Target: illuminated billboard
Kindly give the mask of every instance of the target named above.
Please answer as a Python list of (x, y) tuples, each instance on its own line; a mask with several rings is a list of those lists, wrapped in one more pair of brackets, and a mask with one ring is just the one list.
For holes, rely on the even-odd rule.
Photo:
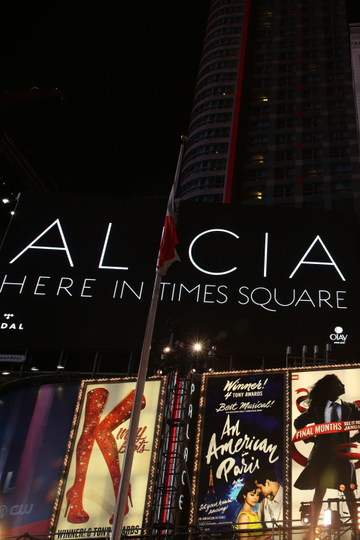
[[(52, 531), (67, 538), (96, 535), (102, 530), (102, 535), (110, 533), (113, 521), (116, 502), (120, 484), (121, 472), (126, 445), (135, 390), (135, 380), (110, 380), (84, 381), (79, 396), (79, 408), (71, 438), (70, 454), (65, 458), (66, 470), (65, 478), (60, 485), (60, 496), (55, 505)], [(156, 464), (157, 447), (161, 418), (159, 403), (164, 391), (162, 379), (146, 381), (130, 481), (128, 497), (123, 527), (126, 534), (137, 534), (147, 521), (149, 508), (151, 501), (153, 475), (150, 471), (152, 465)]]
[(47, 534), (62, 470), (62, 464), (66, 451), (79, 389), (79, 383), (70, 384), (51, 384), (21, 389), (1, 396), (0, 443), (1, 464), (0, 469), (1, 490), (0, 501), (0, 531), (2, 536), (19, 536), (25, 533), (34, 534)]
[[(302, 345), (319, 345), (321, 353), (327, 343), (333, 344), (333, 358), (357, 357), (358, 351), (357, 313), (359, 300), (359, 270), (358, 225), (354, 216), (279, 209), (237, 207), (230, 205), (209, 205), (184, 201), (180, 206), (178, 229), (180, 263), (173, 264), (161, 284), (154, 339), (166, 339), (170, 332), (166, 321), (171, 319), (177, 323), (179, 339), (186, 340), (190, 336), (210, 338), (219, 343), (219, 351), (247, 354), (283, 355), (288, 344), (300, 355)], [(0, 296), (3, 307), (0, 323), (2, 343), (7, 346), (113, 349), (140, 349), (154, 281), (154, 272), (165, 212), (165, 201), (106, 198), (53, 193), (23, 192), (0, 252)]]
[[(232, 372), (224, 374), (205, 375), (203, 380), (202, 405), (202, 412), (199, 420), (196, 463), (193, 483), (196, 511), (191, 513), (191, 522), (196, 514), (199, 525), (223, 527), (230, 527), (237, 522), (243, 507), (242, 490), (246, 484), (258, 485), (260, 490), (264, 491), (265, 498), (260, 502), (258, 497), (253, 506), (264, 525), (270, 527), (273, 519), (282, 523), (284, 512), (283, 492), (285, 479), (284, 469), (285, 457), (284, 434), (285, 381), (283, 373), (270, 373)], [(270, 504), (270, 490), (273, 499)]]
[[(291, 374), (292, 381), (291, 386), (292, 448), (292, 519), (299, 519), (301, 503), (313, 503), (314, 509), (313, 524), (324, 522), (324, 513), (330, 504), (321, 502), (338, 496), (342, 493), (344, 499), (341, 503), (340, 512), (354, 518), (356, 523), (354, 512), (355, 491), (360, 480), (359, 472), (360, 458), (358, 447), (360, 428), (360, 397), (359, 393), (360, 367), (344, 369), (326, 369), (296, 371)], [(349, 499), (349, 505), (345, 504), (345, 499)]]

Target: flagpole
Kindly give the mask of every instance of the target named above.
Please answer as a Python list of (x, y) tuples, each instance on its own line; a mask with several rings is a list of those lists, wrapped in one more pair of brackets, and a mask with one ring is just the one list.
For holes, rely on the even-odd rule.
[[(120, 540), (122, 531), (123, 523), (128, 496), (131, 472), (135, 449), (145, 384), (153, 332), (162, 276), (157, 270), (154, 283), (153, 292), (148, 315), (141, 355), (135, 390), (135, 394), (127, 441), (122, 470), (119, 494), (117, 499), (111, 536), (111, 540)], [(181, 164), (187, 137), (183, 135), (181, 138), (182, 143), (180, 149), (174, 180), (173, 189), (176, 188), (180, 174)]]

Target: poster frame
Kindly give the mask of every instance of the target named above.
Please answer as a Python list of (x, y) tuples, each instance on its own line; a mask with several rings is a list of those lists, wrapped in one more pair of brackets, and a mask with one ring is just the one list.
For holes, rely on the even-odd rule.
[[(49, 534), (54, 534), (56, 531), (65, 494), (66, 483), (75, 449), (75, 444), (80, 427), (80, 423), (81, 413), (85, 404), (85, 399), (87, 386), (91, 384), (112, 384), (124, 382), (131, 382), (136, 383), (136, 377), (121, 377), (118, 378), (84, 379), (81, 383), (69, 437), (66, 454), (64, 459), (62, 472), (59, 483), (51, 519), (50, 522)], [(147, 378), (147, 382), (154, 381), (160, 381), (160, 386), (159, 399), (157, 407), (155, 425), (154, 435), (149, 468), (149, 476), (144, 507), (144, 515), (142, 528), (146, 528), (148, 524), (153, 496), (153, 492), (156, 468), (160, 445), (160, 438), (163, 421), (165, 399), (165, 395), (167, 384), (167, 376), (156, 376)]]
[(301, 364), (282, 368), (232, 371), (222, 371), (210, 373), (203, 373), (201, 381), (199, 407), (199, 414), (197, 424), (197, 433), (195, 443), (194, 465), (191, 484), (192, 488), (192, 499), (189, 516), (189, 525), (194, 526), (198, 526), (196, 517), (197, 511), (199, 490), (201, 450), (203, 442), (204, 430), (204, 421), (206, 405), (206, 382), (210, 377), (225, 376), (280, 373), (284, 373), (284, 484), (284, 524), (291, 523), (294, 519), (292, 508), (292, 490), (293, 486), (292, 477), (292, 410), (291, 406), (292, 390), (292, 374), (298, 372), (310, 371), (315, 372), (335, 372), (339, 370), (353, 369), (360, 368), (360, 363), (338, 363), (338, 360), (327, 360), (325, 364), (323, 359), (306, 359), (306, 366), (300, 357), (293, 360), (301, 361)]

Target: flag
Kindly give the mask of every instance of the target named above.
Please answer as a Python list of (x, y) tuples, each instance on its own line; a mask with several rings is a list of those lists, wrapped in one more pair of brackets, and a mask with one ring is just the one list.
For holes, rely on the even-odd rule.
[(177, 191), (178, 182), (183, 154), (187, 137), (183, 135), (181, 138), (182, 142), (180, 149), (178, 161), (173, 185), (170, 194), (167, 206), (167, 208), (158, 257), (157, 266), (157, 272), (160, 277), (165, 276), (169, 267), (170, 267), (173, 262), (181, 260), (177, 253), (175, 246), (179, 243), (176, 230), (177, 214), (179, 199)]
[(177, 182), (174, 182), (169, 198), (167, 208), (164, 226), (163, 228), (157, 264), (157, 273), (161, 276), (165, 276), (171, 264), (176, 261), (180, 261), (180, 258), (177, 253), (175, 247), (179, 242), (177, 236), (175, 218), (175, 194), (177, 186)]

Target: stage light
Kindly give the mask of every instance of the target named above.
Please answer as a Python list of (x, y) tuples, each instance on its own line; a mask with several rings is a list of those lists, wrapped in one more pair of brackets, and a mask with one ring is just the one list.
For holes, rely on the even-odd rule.
[(164, 347), (163, 352), (166, 354), (170, 352), (171, 352), (171, 348), (169, 346), (165, 346), (167, 347)]
[(192, 374), (196, 373), (196, 368), (191, 368), (190, 371), (191, 375)]
[(203, 346), (199, 343), (195, 343), (193, 347), (194, 351), (198, 352), (201, 351), (202, 347)]
[(331, 509), (329, 508), (324, 511), (324, 518), (323, 522), (324, 526), (328, 526), (331, 525)]
[(346, 487), (344, 484), (340, 484), (338, 489), (339, 489), (340, 492), (345, 492), (346, 488)]
[(8, 371), (3, 371), (2, 374), (2, 375), (6, 376), (4, 375), (10, 375), (10, 372)]
[(309, 524), (311, 520), (311, 503), (301, 503), (300, 510), (300, 515), (302, 523), (305, 525)]
[(63, 370), (64, 368), (65, 367), (60, 364), (58, 364), (57, 367), (58, 370)]
[(163, 374), (163, 370), (162, 369), (158, 369), (156, 373), (157, 373), (157, 375), (161, 376)]
[(11, 202), (10, 201), (8, 198), (3, 198), (5, 199), (2, 199), (3, 204), (7, 204)]
[(357, 487), (355, 483), (350, 483), (349, 487), (351, 491), (352, 489), (352, 491), (356, 490)]
[(360, 502), (357, 502), (356, 506), (357, 514), (357, 527), (359, 531), (360, 529)]
[(33, 366), (32, 368), (31, 366), (31, 371), (37, 372), (38, 370), (39, 372), (39, 368), (35, 366)]
[(331, 510), (330, 508), (330, 504), (329, 502), (329, 507), (324, 512), (324, 518), (323, 522), (324, 526), (331, 526), (335, 528), (339, 528), (341, 524), (339, 511), (335, 510)]

